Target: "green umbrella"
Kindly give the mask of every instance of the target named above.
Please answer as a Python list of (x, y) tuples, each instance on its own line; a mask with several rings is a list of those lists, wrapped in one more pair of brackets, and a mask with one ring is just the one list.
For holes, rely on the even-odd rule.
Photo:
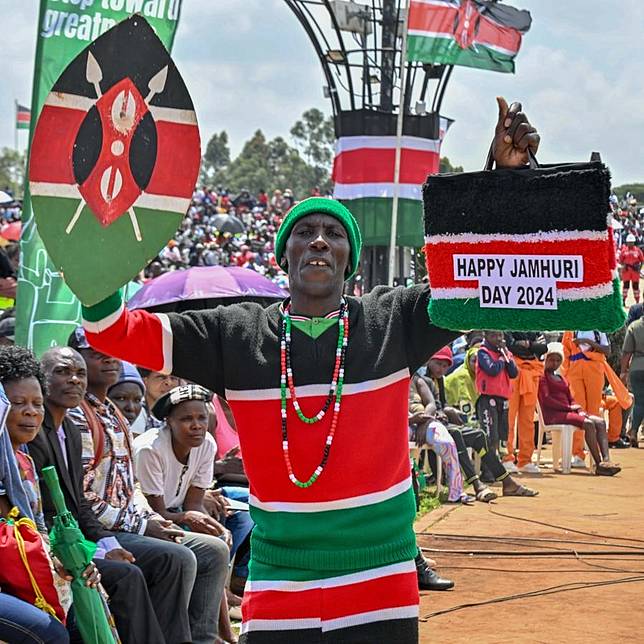
[(110, 624), (111, 618), (105, 601), (99, 589), (86, 586), (82, 573), (91, 561), (96, 549), (96, 545), (86, 540), (73, 516), (67, 509), (56, 470), (52, 465), (42, 469), (42, 476), (50, 492), (57, 513), (54, 517), (52, 529), (50, 533), (50, 543), (53, 553), (61, 562), (64, 567), (74, 578), (71, 583), (75, 618), (80, 633), (85, 644), (112, 644), (119, 642), (118, 635)]

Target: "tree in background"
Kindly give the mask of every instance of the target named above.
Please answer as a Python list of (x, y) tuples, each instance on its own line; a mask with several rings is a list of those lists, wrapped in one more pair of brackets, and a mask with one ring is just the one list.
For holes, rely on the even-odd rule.
[(209, 141), (202, 160), (201, 182), (214, 187), (223, 186), (234, 194), (245, 188), (255, 195), (261, 190), (291, 189), (298, 199), (308, 196), (316, 185), (323, 192), (332, 188), (330, 174), (332, 165), (334, 136), (332, 119), (314, 108), (304, 112), (301, 119), (294, 124), (290, 131), (293, 141), (293, 146), (280, 135), (269, 141), (261, 130), (257, 130), (244, 145), (240, 153), (231, 162), (228, 136), (225, 131), (213, 135)]
[(217, 174), (228, 166), (231, 161), (230, 149), (228, 143), (228, 133), (223, 129), (220, 133), (213, 134), (208, 143), (202, 160), (201, 175), (201, 182), (207, 184), (212, 182)]
[(26, 154), (11, 148), (3, 148), (0, 154), (0, 190), (9, 189), (15, 198), (22, 198), (22, 194), (25, 176), (26, 164)]
[(635, 183), (631, 184), (626, 184), (613, 188), (613, 192), (621, 199), (629, 192), (633, 195), (639, 204), (644, 203), (644, 183)]
[(440, 157), (439, 173), (457, 173), (465, 171), (462, 166), (453, 166), (450, 161), (447, 157)]
[(318, 108), (311, 108), (303, 113), (301, 120), (296, 121), (290, 132), (296, 146), (307, 162), (312, 172), (313, 185), (319, 187), (323, 192), (331, 188), (330, 179), (330, 171), (334, 156), (334, 151), (333, 147), (335, 139), (334, 125), (332, 117), (326, 117)]

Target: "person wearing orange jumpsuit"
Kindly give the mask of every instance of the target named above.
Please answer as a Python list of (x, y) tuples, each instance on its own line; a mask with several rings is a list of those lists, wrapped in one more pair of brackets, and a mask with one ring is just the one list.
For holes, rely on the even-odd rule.
[(628, 413), (628, 409), (623, 408), (618, 398), (614, 395), (605, 393), (603, 396), (602, 409), (608, 413), (608, 435), (609, 447), (615, 449), (628, 448), (630, 443), (622, 438), (622, 432), (625, 421), (624, 413)]
[(513, 450), (516, 435), (518, 437), (518, 452), (517, 463), (519, 471), (535, 474), (539, 473), (539, 467), (531, 461), (535, 446), (534, 440), (535, 432), (534, 420), (540, 379), (544, 371), (544, 367), (541, 358), (547, 351), (547, 344), (543, 334), (532, 332), (514, 332), (504, 334), (508, 348), (513, 355), (519, 370), (519, 376), (513, 383), (513, 392), (509, 402), (509, 419), (508, 454), (505, 458), (506, 470), (515, 471), (513, 466), (514, 456)]
[[(610, 352), (610, 344), (606, 334), (596, 331), (565, 332), (562, 340), (565, 358), (562, 372), (568, 380), (573, 397), (586, 413), (597, 416), (600, 412), (605, 381), (608, 381), (622, 409), (628, 409), (631, 405), (631, 395), (605, 359)], [(576, 432), (573, 438), (573, 467), (585, 467), (584, 437), (580, 432)]]
[(640, 248), (635, 245), (636, 239), (634, 234), (628, 234), (626, 238), (626, 245), (621, 248), (618, 256), (618, 260), (621, 267), (622, 293), (623, 302), (625, 305), (629, 289), (629, 284), (632, 284), (634, 299), (637, 304), (640, 300), (640, 293), (639, 284), (641, 267), (644, 262), (644, 254)]

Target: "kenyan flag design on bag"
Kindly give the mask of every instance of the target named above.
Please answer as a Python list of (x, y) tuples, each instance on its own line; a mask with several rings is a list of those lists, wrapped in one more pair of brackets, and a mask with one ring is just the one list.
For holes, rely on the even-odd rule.
[(93, 42), (72, 61), (54, 85), (44, 104), (34, 135), (29, 170), (31, 196), (38, 230), (54, 263), (63, 273), (67, 284), (85, 305), (96, 304), (132, 278), (153, 258), (173, 234), (189, 206), (200, 164), (200, 140), (193, 104), (183, 80), (165, 48), (145, 19), (136, 15), (120, 23)]
[(480, 329), (561, 331), (566, 329), (613, 331), (621, 327), (625, 318), (615, 266), (615, 246), (607, 223), (610, 180), (608, 169), (599, 162), (593, 162), (513, 170), (501, 170), (429, 176), (423, 188), (425, 219), (425, 250), (432, 297), (428, 312), (436, 325), (455, 330)]

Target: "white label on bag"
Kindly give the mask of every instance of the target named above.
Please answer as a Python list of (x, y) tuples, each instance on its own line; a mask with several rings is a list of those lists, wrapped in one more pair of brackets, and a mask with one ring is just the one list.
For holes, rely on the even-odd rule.
[(561, 255), (510, 255), (454, 254), (453, 259), (453, 272), (455, 281), (464, 280), (498, 280), (505, 283), (518, 282), (525, 280), (545, 280), (557, 282), (583, 282), (583, 256)]
[(557, 289), (555, 280), (523, 280), (519, 281), (513, 280), (504, 281), (498, 280), (479, 280), (479, 299), (481, 308), (499, 308), (532, 309), (553, 310), (557, 309)]
[(557, 310), (557, 282), (579, 283), (583, 282), (584, 274), (583, 256), (571, 255), (511, 255), (455, 254), (453, 258), (453, 272), (455, 281), (479, 281), (479, 296), (481, 308), (504, 308)]

